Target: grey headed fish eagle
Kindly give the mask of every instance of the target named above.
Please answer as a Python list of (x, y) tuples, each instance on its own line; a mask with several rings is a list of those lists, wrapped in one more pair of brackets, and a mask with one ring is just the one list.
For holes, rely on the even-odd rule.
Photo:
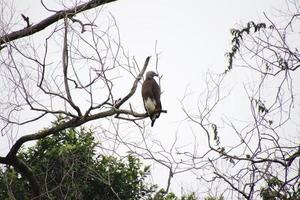
[(159, 75), (154, 72), (155, 71), (148, 71), (146, 74), (146, 78), (142, 85), (142, 96), (144, 104), (145, 109), (147, 112), (151, 120), (151, 127), (153, 127), (154, 123), (157, 118), (159, 118), (160, 114), (162, 108), (160, 99), (161, 93), (160, 87), (159, 86), (155, 80), (154, 77)]

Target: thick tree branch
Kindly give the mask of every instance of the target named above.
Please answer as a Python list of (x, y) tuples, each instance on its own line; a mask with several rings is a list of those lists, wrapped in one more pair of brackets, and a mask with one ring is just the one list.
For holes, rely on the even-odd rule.
[[(148, 116), (148, 114), (146, 113), (138, 113), (128, 110), (124, 110), (113, 108), (112, 109), (92, 115), (87, 116), (83, 116), (79, 118), (74, 118), (48, 129), (45, 129), (37, 133), (26, 135), (19, 138), (12, 147), (6, 157), (6, 159), (10, 159), (16, 156), (21, 146), (25, 143), (29, 141), (37, 140), (59, 132), (68, 128), (74, 128), (79, 126), (90, 121), (107, 117), (115, 115), (125, 114), (130, 115), (136, 117), (144, 118)], [(6, 164), (8, 164), (4, 162), (5, 159), (0, 157), (0, 163)], [(163, 112), (167, 112), (164, 110), (160, 111)]]
[(8, 164), (7, 161), (8, 160), (4, 157), (1, 157), (0, 155), (0, 163), (4, 164)]
[(9, 165), (13, 166), (16, 171), (20, 173), (21, 173), (22, 177), (26, 178), (29, 182), (29, 184), (32, 188), (33, 193), (36, 197), (36, 199), (39, 199), (41, 189), (35, 176), (32, 170), (20, 159), (15, 156), (14, 157), (7, 158), (9, 157), (0, 157), (0, 163)]
[(92, 115), (84, 117), (78, 118), (73, 118), (68, 121), (65, 122), (55, 126), (51, 128), (45, 129), (37, 133), (26, 135), (19, 138), (12, 147), (6, 157), (8, 158), (15, 157), (18, 151), (23, 144), (29, 141), (31, 141), (43, 138), (52, 134), (58, 133), (60, 131), (64, 130), (68, 128), (72, 128), (77, 127), (89, 121), (102, 118), (111, 116), (117, 113), (115, 109), (110, 109), (110, 110), (102, 112)]
[(66, 16), (71, 17), (81, 12), (97, 7), (104, 4), (116, 1), (117, 0), (92, 0), (88, 2), (75, 7), (70, 9), (58, 11), (58, 12), (50, 16), (36, 24), (29, 27), (27, 27), (23, 29), (9, 33), (0, 37), (0, 45), (4, 44), (11, 41), (22, 38), (27, 36), (32, 35), (44, 29), (54, 23), (62, 19)]
[(20, 159), (16, 157), (15, 158), (12, 164), (11, 164), (16, 170), (22, 174), (22, 177), (27, 177), (25, 178), (29, 181), (29, 185), (31, 186), (32, 191), (36, 198), (34, 199), (41, 199), (39, 198), (41, 191), (40, 185), (39, 185), (37, 180), (32, 170)]
[(287, 163), (287, 166), (290, 166), (294, 160), (298, 157), (300, 157), (300, 145), (298, 148), (298, 151), (293, 154), (288, 158), (286, 159)]

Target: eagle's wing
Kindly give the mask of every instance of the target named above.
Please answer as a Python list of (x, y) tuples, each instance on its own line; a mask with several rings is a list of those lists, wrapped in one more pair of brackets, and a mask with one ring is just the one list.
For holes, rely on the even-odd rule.
[(145, 110), (148, 112), (147, 106), (146, 105), (146, 101), (149, 97), (151, 98), (153, 96), (151, 86), (149, 80), (145, 80), (142, 85), (142, 96)]
[[(161, 104), (160, 98), (161, 94), (161, 91), (159, 86), (155, 80), (153, 79), (152, 87), (153, 97), (156, 102), (156, 106), (155, 110), (158, 111), (160, 111), (162, 107)], [(160, 112), (158, 112), (158, 114), (157, 119), (159, 116)]]
[(161, 91), (159, 86), (154, 79), (149, 79), (151, 80), (145, 80), (142, 86), (142, 95), (145, 109), (148, 113), (150, 116), (152, 122), (151, 125), (152, 127), (157, 117), (158, 118), (160, 114), (160, 112), (155, 112), (161, 110), (161, 103), (160, 99)]

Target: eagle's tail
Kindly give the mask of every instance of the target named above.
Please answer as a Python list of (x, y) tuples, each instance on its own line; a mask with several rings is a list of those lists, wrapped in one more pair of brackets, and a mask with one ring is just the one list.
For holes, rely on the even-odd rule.
[(155, 114), (151, 116), (151, 127), (153, 127), (156, 119), (159, 118), (160, 114), (161, 113), (155, 113)]
[(152, 119), (151, 123), (151, 127), (153, 127), (155, 122), (155, 119)]

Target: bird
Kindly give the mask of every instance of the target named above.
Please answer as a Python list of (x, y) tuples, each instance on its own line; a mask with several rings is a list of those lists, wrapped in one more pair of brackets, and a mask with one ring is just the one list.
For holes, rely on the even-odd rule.
[(146, 76), (145, 80), (142, 85), (142, 96), (145, 109), (149, 116), (151, 120), (151, 127), (153, 127), (154, 123), (157, 118), (159, 118), (160, 114), (162, 108), (160, 98), (161, 94), (161, 90), (159, 85), (157, 83), (154, 78), (156, 76), (158, 76), (158, 74), (153, 71), (149, 71), (146, 74)]

